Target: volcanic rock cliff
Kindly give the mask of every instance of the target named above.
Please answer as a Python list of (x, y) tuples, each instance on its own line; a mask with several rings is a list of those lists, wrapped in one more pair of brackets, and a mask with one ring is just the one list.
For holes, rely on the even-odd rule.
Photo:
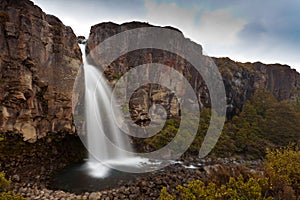
[(72, 121), (72, 91), (73, 85), (78, 69), (82, 63), (81, 52), (77, 43), (77, 39), (71, 28), (63, 24), (57, 17), (45, 14), (41, 9), (28, 0), (2, 0), (0, 3), (0, 47), (1, 51), (0, 56), (0, 132), (12, 132), (21, 134), (25, 140), (33, 142), (49, 133), (55, 133), (62, 132), (75, 133), (75, 128)]
[[(76, 133), (73, 122), (72, 109), (72, 93), (74, 82), (82, 61), (80, 49), (77, 43), (77, 39), (71, 28), (66, 26), (57, 17), (46, 14), (38, 7), (28, 0), (1, 0), (0, 5), (0, 131), (21, 134), (25, 140), (32, 142), (51, 133)], [(235, 62), (227, 58), (212, 58), (222, 75), (226, 91), (228, 116), (229, 118), (239, 113), (243, 105), (253, 94), (258, 89), (266, 89), (271, 91), (278, 100), (299, 99), (300, 78), (299, 74), (288, 66), (278, 64), (268, 65), (260, 63), (243, 63)], [(209, 92), (206, 85), (201, 76), (188, 61), (173, 53), (157, 49), (143, 49), (129, 52), (121, 56), (103, 70), (107, 78), (113, 86), (118, 78), (135, 66), (148, 63), (158, 63), (172, 67), (185, 76), (196, 92), (201, 108), (210, 106)], [(130, 109), (131, 116), (137, 123), (141, 124), (149, 122), (148, 110), (155, 103), (160, 104), (166, 108), (168, 116), (179, 115), (178, 100), (172, 91), (158, 85), (153, 84), (143, 86), (134, 93), (131, 98), (129, 108), (124, 107), (123, 109)], [(100, 58), (92, 52), (96, 46), (106, 39), (116, 34), (130, 29), (146, 27), (155, 27), (147, 23), (131, 22), (120, 25), (112, 23), (101, 23), (92, 27), (85, 51), (89, 54), (89, 61), (100, 68)], [(202, 54), (202, 47), (185, 38), (179, 30), (171, 27), (163, 27), (179, 33), (179, 37), (192, 44), (190, 51)], [(180, 44), (172, 44), (177, 48), (181, 48)], [(166, 74), (158, 74), (163, 77)], [(202, 57), (209, 59), (206, 55)]]
[[(213, 58), (221, 73), (225, 87), (227, 102), (227, 116), (230, 118), (239, 113), (243, 105), (253, 94), (256, 89), (265, 89), (271, 91), (275, 97), (279, 100), (295, 99), (299, 98), (300, 76), (298, 72), (285, 65), (275, 64), (268, 65), (257, 62), (255, 63), (243, 63), (235, 62), (227, 58)], [(148, 63), (160, 63), (172, 67), (184, 75), (189, 81), (197, 94), (201, 107), (210, 107), (210, 101), (208, 89), (200, 74), (196, 72), (191, 64), (182, 58), (169, 52), (157, 49), (144, 49), (126, 53), (121, 56), (107, 67), (103, 70), (108, 78), (113, 83), (127, 71), (133, 67)], [(176, 98), (172, 92), (166, 88), (162, 88), (156, 85), (146, 85), (133, 94), (130, 101), (131, 117), (137, 122), (150, 120), (148, 116), (148, 110), (153, 103), (158, 103), (164, 106), (167, 110), (169, 116), (179, 114), (178, 104)], [(92, 27), (88, 41), (86, 51), (90, 56), (90, 62), (101, 68), (101, 58), (92, 50), (98, 45), (106, 39), (114, 35), (133, 28), (154, 27), (147, 23), (134, 22), (126, 23), (120, 25), (109, 22), (98, 24)], [(199, 51), (202, 55), (202, 47), (194, 43), (188, 39), (184, 39), (188, 42), (193, 43), (194, 48), (190, 51)], [(163, 27), (168, 29), (172, 29), (181, 33), (181, 37), (184, 38), (183, 34), (178, 30), (171, 27)], [(176, 48), (182, 48), (179, 44)]]

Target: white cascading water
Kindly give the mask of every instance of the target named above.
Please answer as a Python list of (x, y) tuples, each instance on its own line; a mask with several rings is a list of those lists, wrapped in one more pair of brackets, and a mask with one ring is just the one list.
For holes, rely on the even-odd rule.
[[(112, 92), (102, 72), (98, 69), (87, 62), (85, 52), (85, 45), (81, 44), (80, 46), (83, 56), (85, 87), (85, 116), (88, 148), (89, 154), (87, 165), (89, 172), (92, 176), (103, 178), (109, 175), (110, 166), (114, 164), (126, 163), (130, 159), (129, 152), (132, 152), (129, 137), (121, 131), (115, 123), (114, 113), (119, 113), (121, 112), (117, 106), (111, 106)], [(116, 116), (123, 116), (121, 115), (115, 115)]]

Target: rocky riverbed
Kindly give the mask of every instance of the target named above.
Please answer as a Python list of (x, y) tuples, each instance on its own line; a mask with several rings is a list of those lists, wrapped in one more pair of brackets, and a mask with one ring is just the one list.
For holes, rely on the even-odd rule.
[(69, 166), (83, 161), (86, 156), (86, 151), (79, 138), (74, 135), (67, 135), (60, 137), (54, 137), (50, 136), (43, 138), (32, 144), (22, 141), (21, 137), (14, 134), (0, 134), (3, 139), (0, 143), (0, 171), (4, 171), (12, 179), (12, 188), (16, 193), (20, 194), (27, 199), (157, 199), (163, 186), (170, 190), (174, 189), (177, 185), (184, 185), (195, 179), (200, 179), (204, 181), (208, 181), (219, 175), (225, 179), (231, 176), (236, 176), (240, 173), (247, 173), (253, 170), (259, 170), (261, 161), (250, 161), (238, 160), (233, 158), (205, 159), (200, 159), (196, 157), (187, 157), (175, 162), (162, 170), (138, 175), (133, 179), (127, 181), (121, 180), (117, 183), (108, 187), (110, 189), (92, 190), (81, 192), (67, 191), (53, 184), (53, 179), (57, 173)]
[(157, 199), (163, 186), (172, 191), (178, 184), (183, 185), (195, 179), (200, 179), (204, 181), (208, 181), (219, 175), (223, 177), (223, 179), (227, 179), (231, 176), (236, 176), (240, 173), (244, 174), (254, 170), (260, 170), (261, 161), (252, 161), (238, 160), (234, 158), (202, 159), (195, 157), (187, 157), (175, 162), (159, 171), (137, 175), (134, 179), (126, 180), (120, 180), (119, 182), (108, 187), (110, 189), (83, 191), (85, 192), (64, 191), (53, 183), (53, 179), (57, 173), (69, 166), (83, 161), (86, 156), (86, 151), (78, 137), (73, 135), (68, 135), (60, 138), (51, 136), (41, 139), (35, 143), (31, 144), (24, 142), (17, 136), (13, 134), (1, 134), (0, 137), (5, 138), (0, 143), (0, 171), (4, 171), (12, 179), (12, 189), (17, 193), (28, 199)]
[(208, 181), (218, 174), (222, 174), (225, 179), (230, 177), (228, 176), (235, 176), (240, 173), (248, 173), (252, 170), (258, 170), (261, 164), (261, 161), (249, 161), (230, 159), (229, 158), (213, 160), (209, 159), (202, 160), (197, 158), (190, 158), (175, 162), (162, 170), (144, 174), (137, 176), (135, 180), (131, 180), (127, 182), (120, 181), (120, 182), (108, 190), (94, 191), (80, 193), (76, 193), (51, 188), (48, 182), (28, 183), (20, 181), (21, 182), (14, 182), (13, 188), (15, 192), (20, 194), (27, 199), (65, 199), (106, 199), (104, 200), (113, 199), (156, 199), (159, 197), (161, 188), (166, 186), (170, 191), (178, 185), (184, 185), (195, 179), (200, 179), (204, 181)]

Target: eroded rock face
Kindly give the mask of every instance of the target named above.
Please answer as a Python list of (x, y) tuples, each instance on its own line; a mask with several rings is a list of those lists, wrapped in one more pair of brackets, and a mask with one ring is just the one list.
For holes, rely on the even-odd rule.
[[(186, 61), (179, 56), (169, 52), (157, 49), (140, 49), (125, 54), (121, 56), (107, 67), (104, 68), (104, 73), (112, 85), (113, 86), (118, 78), (122, 76), (126, 72), (132, 68), (140, 65), (152, 63), (158, 63), (172, 67), (185, 76), (193, 77), (189, 80), (193, 86), (198, 88), (198, 96), (200, 96), (206, 88), (192, 82), (199, 82), (199, 79), (203, 79), (198, 75), (194, 76), (197, 71), (193, 69), (191, 64)], [(167, 111), (167, 117), (171, 117), (180, 113), (179, 104), (178, 100), (175, 95), (174, 92), (165, 87), (154, 84), (148, 84), (138, 89), (131, 97), (129, 105), (132, 119), (138, 124), (147, 124), (150, 120), (148, 113), (149, 108), (156, 104), (162, 105)], [(89, 62), (98, 67), (101, 68), (101, 60), (97, 56), (97, 51), (95, 47), (109, 37), (124, 31), (136, 28), (153, 27), (153, 26), (147, 23), (135, 22), (127, 23), (120, 25), (108, 22), (96, 25), (91, 28), (91, 32), (87, 42), (86, 51), (89, 56)], [(177, 48), (181, 48), (181, 42), (187, 40), (179, 30), (171, 27), (164, 27), (164, 28), (173, 30), (178, 32), (178, 42), (172, 43), (173, 47)], [(167, 79), (169, 75), (169, 71), (163, 71), (156, 74), (158, 79)], [(191, 45), (191, 51), (196, 51), (202, 56), (202, 47), (199, 45)], [(138, 74), (135, 76), (136, 80), (130, 80), (128, 84), (133, 84), (141, 81)], [(124, 41), (124, 44), (118, 44), (123, 47), (127, 45), (127, 41)], [(177, 80), (174, 80), (173, 85), (176, 85)], [(125, 95), (131, 95), (127, 91)], [(156, 110), (156, 112), (161, 112), (160, 110)], [(127, 84), (127, 87), (132, 86)]]
[(244, 104), (253, 94), (257, 89), (264, 89), (272, 92), (275, 98), (280, 101), (285, 100), (296, 100), (300, 98), (300, 74), (295, 70), (286, 65), (276, 64), (269, 64), (269, 65), (257, 62), (255, 63), (245, 63), (235, 62), (228, 58), (213, 58), (218, 67), (222, 75), (224, 84), (226, 89), (227, 103), (228, 108), (227, 109), (229, 116), (231, 117), (240, 112)]
[(253, 63), (254, 68), (257, 70), (259, 78), (256, 79), (256, 83), (255, 87), (258, 88), (262, 87), (267, 89), (268, 90), (272, 91), (273, 95), (279, 100), (285, 100), (289, 99), (296, 100), (300, 98), (300, 74), (295, 70), (286, 65), (275, 64), (267, 65), (262, 63), (256, 62), (257, 63)]
[[(266, 89), (272, 92), (278, 100), (296, 99), (299, 98), (300, 79), (300, 75), (288, 66), (276, 64), (274, 65), (268, 65), (260, 63), (243, 63), (235, 62), (227, 58), (213, 58), (221, 73), (225, 87), (227, 102), (227, 114), (229, 118), (237, 114), (241, 111), (243, 105), (254, 93), (258, 89)], [(130, 69), (136, 66), (149, 63), (158, 63), (172, 67), (184, 75), (196, 92), (201, 107), (210, 107), (210, 101), (208, 89), (200, 74), (196, 72), (192, 65), (182, 58), (169, 52), (155, 49), (143, 49), (127, 53), (116, 60), (107, 67), (103, 69), (106, 76), (113, 86), (117, 79)], [(178, 115), (180, 111), (178, 108), (178, 102), (171, 90), (154, 85), (143, 86), (131, 96), (130, 105), (131, 117), (137, 122), (145, 122), (149, 121), (148, 110), (153, 104), (158, 103), (165, 107), (169, 116)], [(94, 51), (95, 47), (106, 39), (123, 31), (135, 28), (148, 27), (154, 27), (146, 23), (134, 22), (119, 25), (112, 23), (104, 23), (98, 24), (92, 27), (88, 41), (86, 51), (90, 56), (89, 61), (96, 66), (101, 67), (101, 60)], [(192, 43), (196, 47), (190, 50), (202, 52), (202, 46)], [(193, 43), (187, 39), (186, 42)], [(181, 48), (181, 46), (176, 46), (176, 48)], [(164, 27), (171, 29), (173, 27)], [(159, 74), (161, 77), (165, 74)], [(179, 32), (179, 30), (173, 29)]]
[(66, 26), (55, 16), (47, 15), (38, 7), (28, 0), (2, 0), (0, 3), (0, 109), (0, 131), (5, 132), (12, 132), (21, 134), (27, 141), (33, 142), (49, 133), (55, 133), (62, 132), (75, 133), (75, 128), (72, 121), (72, 93), (73, 85), (78, 69), (82, 63), (81, 52), (77, 43), (77, 39), (71, 28)]

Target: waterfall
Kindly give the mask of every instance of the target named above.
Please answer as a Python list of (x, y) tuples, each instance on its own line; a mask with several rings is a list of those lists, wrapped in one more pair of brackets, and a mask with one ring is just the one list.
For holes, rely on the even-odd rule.
[(106, 79), (101, 71), (94, 66), (90, 65), (87, 61), (85, 53), (85, 45), (81, 44), (80, 46), (83, 56), (85, 88), (85, 95), (84, 99), (85, 111), (85, 118), (87, 137), (87, 143), (89, 154), (87, 165), (89, 172), (92, 176), (101, 177), (106, 177), (109, 173), (111, 163), (115, 163), (126, 162), (130, 158), (129, 154), (132, 150), (130, 143), (129, 137), (123, 132), (119, 128), (116, 124), (114, 116), (123, 116), (120, 114), (115, 114), (121, 112), (117, 105), (111, 105), (112, 99), (113, 98), (110, 86), (108, 84)]

